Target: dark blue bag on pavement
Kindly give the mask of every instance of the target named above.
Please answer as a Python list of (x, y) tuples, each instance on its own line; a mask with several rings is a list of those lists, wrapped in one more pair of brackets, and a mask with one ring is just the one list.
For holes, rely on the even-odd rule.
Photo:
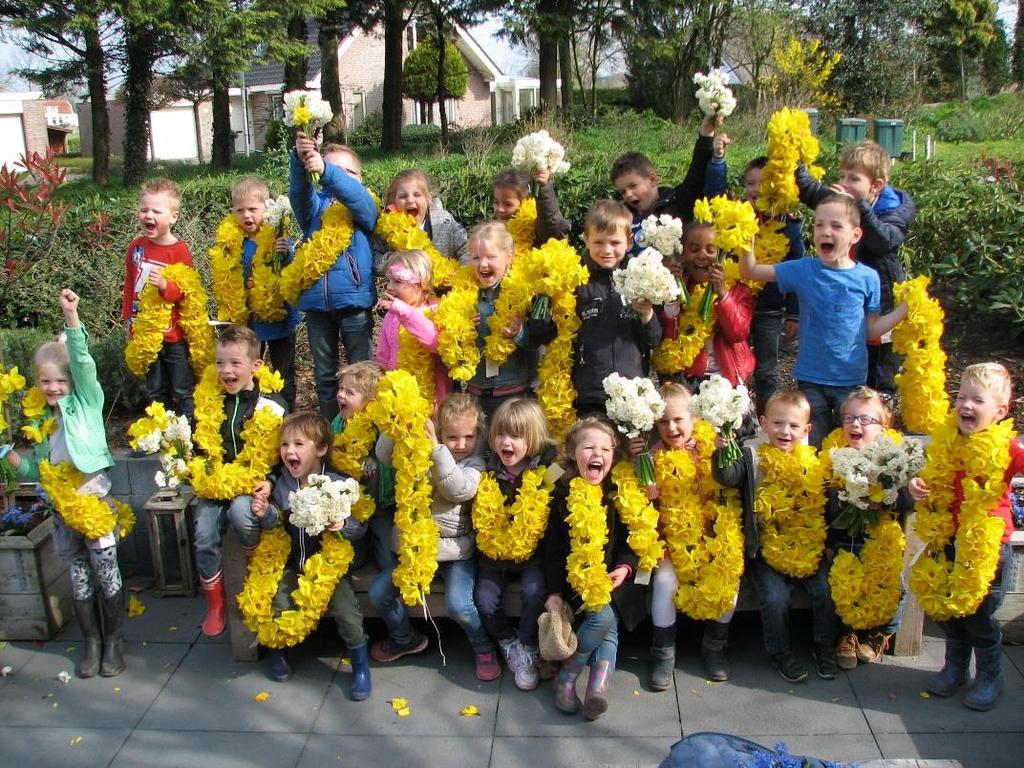
[(726, 734), (707, 732), (701, 732), (689, 736), (674, 744), (669, 755), (658, 768), (854, 768), (854, 763), (840, 763), (801, 756), (790, 755), (783, 742), (779, 742), (774, 751), (749, 740)]

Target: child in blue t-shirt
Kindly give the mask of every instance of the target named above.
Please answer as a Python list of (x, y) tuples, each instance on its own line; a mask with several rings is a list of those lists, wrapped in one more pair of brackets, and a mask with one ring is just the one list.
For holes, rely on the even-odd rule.
[(874, 270), (851, 260), (852, 249), (861, 238), (860, 213), (855, 200), (849, 195), (834, 194), (823, 199), (815, 210), (814, 239), (817, 258), (806, 257), (773, 265), (758, 264), (752, 251), (739, 260), (742, 278), (777, 283), (780, 291), (797, 294), (800, 306), (799, 348), (794, 378), (811, 405), (812, 417), (811, 443), (817, 446), (839, 424), (841, 406), (852, 391), (866, 382), (868, 365), (866, 341), (888, 332), (907, 316), (907, 305), (902, 303), (887, 314), (880, 315), (880, 286), (878, 274)]

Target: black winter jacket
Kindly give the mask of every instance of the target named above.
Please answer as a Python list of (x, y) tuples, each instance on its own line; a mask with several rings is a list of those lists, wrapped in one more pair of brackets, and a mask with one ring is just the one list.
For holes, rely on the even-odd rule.
[(268, 405), (283, 415), (286, 409), (283, 400), (278, 396), (261, 394), (257, 383), (252, 390), (242, 390), (235, 395), (224, 394), (224, 410), (226, 418), (221, 427), (221, 437), (225, 453), (224, 462), (233, 462), (245, 446), (240, 436), (246, 424), (258, 408)]
[(712, 473), (716, 482), (723, 486), (740, 489), (743, 512), (744, 552), (748, 560), (755, 558), (760, 548), (759, 535), (754, 509), (754, 499), (759, 478), (752, 449), (745, 446), (741, 452), (741, 458), (721, 468), (718, 461), (720, 449), (715, 450), (712, 460)]
[(551, 239), (566, 239), (570, 236), (571, 224), (562, 215), (556, 193), (553, 185), (550, 181), (545, 184), (538, 185), (536, 197), (537, 207), (537, 216), (535, 227), (534, 247), (539, 247)]

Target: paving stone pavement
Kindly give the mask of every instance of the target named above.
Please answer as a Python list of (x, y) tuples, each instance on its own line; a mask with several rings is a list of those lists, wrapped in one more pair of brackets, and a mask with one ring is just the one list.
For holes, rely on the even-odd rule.
[[(0, 667), (10, 666), (13, 673), (0, 679), (0, 766), (148, 766), (198, 768), (314, 766), (498, 768), (566, 768), (580, 766), (657, 766), (677, 739), (704, 729), (732, 733), (769, 745), (783, 740), (792, 753), (848, 761), (887, 758), (954, 758), (968, 768), (1018, 768), (1024, 746), (1024, 647), (1004, 648), (1006, 687), (999, 705), (989, 713), (969, 712), (957, 699), (923, 698), (925, 679), (942, 665), (941, 634), (928, 627), (922, 655), (911, 658), (890, 657), (825, 682), (813, 675), (805, 684), (789, 685), (771, 669), (760, 648), (760, 626), (755, 614), (740, 614), (733, 623), (730, 646), (733, 674), (729, 683), (711, 684), (702, 677), (696, 625), (682, 624), (674, 690), (657, 694), (645, 688), (648, 637), (642, 632), (624, 636), (607, 714), (594, 724), (556, 712), (547, 683), (534, 692), (517, 691), (507, 671), (498, 682), (482, 683), (474, 678), (468, 644), (454, 623), (438, 620), (444, 666), (433, 627), (419, 622), (432, 638), (427, 653), (372, 669), (374, 690), (368, 702), (349, 700), (350, 675), (340, 642), (326, 625), (293, 655), (293, 678), (282, 685), (265, 676), (265, 663), (232, 663), (226, 638), (203, 639), (198, 630), (203, 614), (202, 598), (158, 598), (146, 590), (138, 595), (147, 608), (143, 616), (127, 619), (127, 671), (114, 679), (73, 677), (80, 636), (73, 624), (47, 643), (12, 642), (0, 651)], [(793, 621), (797, 655), (809, 666), (809, 617), (797, 613)], [(388, 703), (391, 698), (407, 698), (412, 714), (400, 718)], [(371, 637), (382, 638), (383, 624), (367, 621)], [(474, 705), (479, 715), (463, 718), (461, 709)], [(61, 670), (73, 674), (66, 685), (56, 678)]]

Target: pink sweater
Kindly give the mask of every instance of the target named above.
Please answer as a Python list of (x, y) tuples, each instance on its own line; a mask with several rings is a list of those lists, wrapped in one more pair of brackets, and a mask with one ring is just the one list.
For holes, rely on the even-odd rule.
[[(395, 299), (383, 320), (374, 358), (388, 371), (396, 369), (399, 346), (399, 330), (402, 325), (424, 348), (436, 354), (438, 343), (438, 332), (433, 322), (425, 317), (422, 311), (426, 308), (414, 307), (399, 299)], [(436, 403), (440, 403), (452, 390), (452, 384), (441, 361), (435, 355), (434, 364)], [(435, 307), (436, 303), (428, 306)]]

